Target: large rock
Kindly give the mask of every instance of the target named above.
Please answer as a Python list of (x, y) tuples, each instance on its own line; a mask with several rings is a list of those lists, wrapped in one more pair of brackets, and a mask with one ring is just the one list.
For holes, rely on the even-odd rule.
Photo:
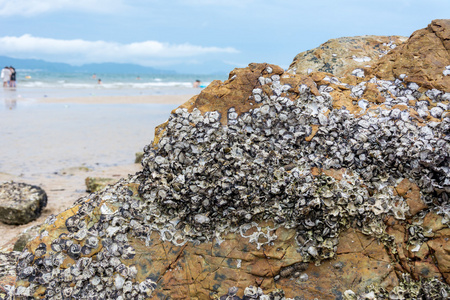
[(450, 19), (445, 20), (434, 20), (427, 28), (418, 30), (412, 34), (408, 41), (398, 47), (380, 59), (378, 63), (367, 70), (372, 74), (387, 80), (392, 80), (401, 76), (402, 74), (407, 75), (404, 82), (414, 82), (427, 89), (435, 89), (450, 93)]
[(317, 71), (330, 73), (337, 77), (343, 77), (349, 75), (356, 69), (365, 67), (368, 65), (372, 65), (385, 55), (407, 40), (407, 37), (395, 36), (371, 36), (366, 36), (344, 37), (330, 40), (316, 48), (298, 54), (289, 67), (289, 72), (294, 72), (297, 74), (307, 74), (313, 71)]
[(154, 142), (146, 147), (142, 171), (103, 190), (80, 199), (67, 211), (47, 219), (38, 236), (28, 244), (19, 257), (17, 267), (16, 298), (51, 298), (154, 299), (281, 299), (285, 298), (310, 299), (412, 299), (445, 299), (450, 293), (450, 213), (449, 204), (450, 120), (448, 94), (436, 98), (424, 87), (404, 82), (405, 76), (391, 81), (350, 76), (341, 80), (327, 73), (293, 74), (270, 64), (252, 64), (247, 68), (233, 70), (226, 82), (216, 81), (185, 104), (173, 111), (168, 121), (157, 128)]
[(10, 182), (6, 182), (0, 185), (0, 221), (7, 224), (20, 225), (28, 223), (38, 218), (41, 214), (42, 210), (47, 204), (47, 196), (44, 190), (40, 187), (23, 183)]

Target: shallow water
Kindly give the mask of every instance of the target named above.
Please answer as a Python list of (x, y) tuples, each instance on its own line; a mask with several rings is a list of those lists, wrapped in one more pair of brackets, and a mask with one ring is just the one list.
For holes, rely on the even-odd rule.
[[(196, 93), (197, 88), (193, 88), (193, 82), (198, 79), (204, 87), (212, 81), (217, 79), (222, 80), (226, 80), (228, 74), (206, 75), (180, 74), (136, 74), (97, 74), (94, 79), (91, 74), (83, 72), (73, 72), (65, 73), (40, 70), (35, 70), (17, 69), (17, 87), (14, 91), (18, 97), (35, 99), (45, 97), (61, 98), (68, 97), (109, 96), (158, 95), (183, 95)], [(98, 84), (98, 79), (101, 79), (102, 84)], [(2, 89), (0, 89), (0, 98), (2, 95)]]
[(74, 167), (83, 165), (94, 168), (133, 163), (135, 157), (135, 153), (142, 150), (145, 145), (150, 143), (154, 136), (154, 128), (168, 119), (171, 110), (179, 105), (143, 104), (64, 104), (42, 103), (9, 99), (5, 97), (0, 104), (0, 172), (10, 174), (27, 176), (51, 174), (65, 168)]

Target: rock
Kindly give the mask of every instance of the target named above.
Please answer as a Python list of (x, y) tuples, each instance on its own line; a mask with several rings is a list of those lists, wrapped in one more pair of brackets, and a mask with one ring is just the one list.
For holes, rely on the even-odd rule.
[(419, 187), (405, 178), (395, 187), (395, 192), (400, 196), (404, 198), (408, 204), (409, 208), (409, 212), (411, 216), (415, 215), (419, 212), (429, 207), (422, 201)]
[(35, 225), (28, 228), (21, 232), (18, 236), (16, 241), (15, 242), (13, 247), (13, 251), (19, 251), (21, 252), (29, 242), (39, 235), (39, 233), (41, 225), (39, 224), (40, 225)]
[(135, 155), (135, 163), (141, 163), (142, 161), (142, 157), (143, 159), (144, 152), (136, 152)]
[(28, 223), (38, 218), (47, 203), (47, 196), (44, 190), (37, 186), (22, 183), (10, 182), (6, 182), (0, 185), (0, 221), (7, 224), (20, 225)]
[(408, 39), (406, 37), (396, 36), (357, 36), (355, 37), (344, 37), (330, 40), (316, 48), (298, 54), (294, 59), (289, 68), (288, 72), (293, 72), (306, 75), (312, 71), (317, 71), (330, 73), (337, 77), (344, 77), (351, 74), (356, 69), (363, 68), (368, 65), (372, 65), (396, 47), (400, 45)]
[(107, 185), (115, 183), (117, 180), (112, 178), (92, 177), (87, 177), (85, 180), (86, 188), (86, 192), (95, 192), (100, 190), (106, 187)]
[(379, 90), (377, 84), (373, 83), (367, 83), (366, 87), (362, 95), (363, 98), (372, 103), (379, 104), (383, 103), (385, 100), (385, 98)]
[[(313, 72), (309, 75), (293, 74), (271, 64), (250, 64), (248, 68), (235, 69), (225, 82), (216, 81), (182, 106), (174, 110), (168, 120), (157, 128), (154, 142), (144, 148), (143, 170), (80, 199), (65, 212), (48, 218), (36, 238), (28, 243), (18, 259), (15, 296), (25, 298), (72, 298), (203, 299), (291, 299), (295, 297), (306, 299), (375, 299), (445, 299), (450, 293), (449, 245), (450, 235), (450, 210), (448, 205), (450, 148), (448, 136), (450, 117), (444, 113), (439, 117), (419, 115), (418, 111), (432, 105), (427, 99), (441, 92), (405, 83), (402, 79), (390, 81), (372, 77), (349, 76), (339, 79), (323, 72)], [(447, 110), (449, 101), (435, 96), (434, 105)]]
[(412, 34), (408, 40), (393, 50), (383, 57), (367, 71), (376, 76), (388, 80), (393, 80), (400, 77), (402, 74), (406, 74), (405, 82), (413, 82), (427, 89), (437, 89), (443, 92), (450, 92), (450, 76), (445, 76), (443, 73), (450, 64), (450, 19), (444, 20), (434, 20), (427, 28), (418, 30)]
[[(389, 236), (394, 237), (392, 245), (390, 248), (391, 259), (394, 261), (400, 259), (400, 265), (395, 266), (396, 271), (402, 273), (410, 273), (414, 279), (418, 280), (421, 278), (436, 278), (444, 282), (449, 282), (449, 270), (448, 258), (445, 249), (450, 246), (448, 241), (450, 237), (450, 232), (429, 231), (425, 231), (425, 227), (420, 226), (408, 225), (402, 228), (397, 225), (388, 229)], [(401, 233), (394, 233), (400, 228)], [(443, 237), (437, 236), (443, 233)], [(421, 235), (426, 238), (420, 238)], [(403, 228), (409, 228), (406, 230)]]

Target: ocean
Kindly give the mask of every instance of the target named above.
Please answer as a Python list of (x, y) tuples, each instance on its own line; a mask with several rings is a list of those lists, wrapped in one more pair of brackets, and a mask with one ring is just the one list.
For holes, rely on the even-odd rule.
[(227, 79), (228, 74), (212, 75), (178, 74), (119, 74), (97, 73), (96, 74), (79, 72), (67, 73), (54, 72), (32, 69), (16, 69), (17, 77), (17, 86), (16, 91), (17, 97), (32, 99), (47, 97), (61, 98), (68, 97), (111, 96), (157, 95), (176, 95), (191, 94), (196, 91), (192, 84), (197, 80), (201, 80), (201, 86), (205, 87), (212, 81), (218, 79), (223, 81)]
[[(154, 128), (167, 120), (172, 110), (178, 106), (177, 104), (145, 104), (132, 102), (124, 104), (108, 103), (104, 104), (88, 103), (47, 103), (38, 100), (44, 98), (80, 98), (96, 96), (186, 95), (186, 101), (193, 95), (198, 94), (202, 88), (193, 88), (193, 82), (198, 79), (205, 85), (216, 79), (225, 80), (227, 76), (171, 75), (135, 75), (97, 74), (93, 79), (93, 74), (79, 73), (59, 73), (18, 69), (17, 74), (17, 88), (0, 88), (0, 172), (24, 177), (45, 176), (60, 172), (66, 168), (85, 166), (92, 169), (121, 165), (133, 164), (136, 152), (143, 151), (144, 146), (152, 142), (154, 135)], [(98, 84), (100, 78), (102, 83)]]

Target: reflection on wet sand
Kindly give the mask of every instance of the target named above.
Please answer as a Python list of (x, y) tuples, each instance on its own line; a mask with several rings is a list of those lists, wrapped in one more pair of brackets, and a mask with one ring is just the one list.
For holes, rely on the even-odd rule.
[(176, 104), (171, 105), (163, 104), (87, 104), (65, 103), (44, 103), (25, 102), (18, 96), (16, 109), (12, 110), (15, 102), (4, 100), (5, 106), (0, 105), (0, 172), (17, 175), (32, 176), (39, 174), (43, 176), (57, 172), (64, 168), (83, 165), (94, 168), (118, 165), (124, 165), (134, 162), (136, 152), (142, 151), (143, 147), (153, 139), (153, 129), (158, 125), (166, 121), (172, 109), (176, 108)]
[(6, 109), (12, 110), (16, 108), (17, 106), (17, 99), (16, 88), (4, 88), (4, 94), (3, 92), (4, 98), (3, 96), (5, 107)]
[(10, 110), (12, 110), (16, 108), (17, 104), (17, 100), (15, 99), (6, 99), (4, 100), (5, 106), (6, 108)]

